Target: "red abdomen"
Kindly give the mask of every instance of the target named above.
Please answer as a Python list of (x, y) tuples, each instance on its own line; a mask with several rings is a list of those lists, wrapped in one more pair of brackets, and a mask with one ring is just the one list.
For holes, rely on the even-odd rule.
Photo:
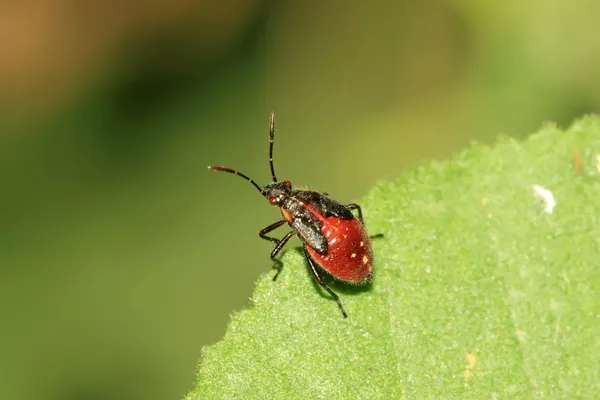
[(327, 240), (328, 244), (328, 252), (324, 255), (318, 253), (308, 245), (306, 246), (310, 255), (314, 260), (318, 264), (331, 275), (341, 280), (348, 282), (358, 283), (362, 282), (370, 276), (373, 265), (373, 256), (369, 237), (364, 227), (356, 217), (351, 220), (345, 220), (333, 217), (328, 217), (323, 223), (321, 231)]

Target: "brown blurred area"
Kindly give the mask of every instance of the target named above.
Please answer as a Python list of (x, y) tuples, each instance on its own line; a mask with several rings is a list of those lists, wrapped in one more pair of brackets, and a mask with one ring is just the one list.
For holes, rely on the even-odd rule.
[(148, 0), (126, 1), (113, 1), (25, 0), (0, 3), (0, 108), (3, 118), (32, 118), (42, 113), (49, 114), (66, 105), (90, 85), (95, 83), (119, 63), (130, 62), (126, 68), (149, 68), (158, 69), (165, 74), (192, 68), (188, 59), (201, 58), (205, 63), (216, 62), (240, 36), (264, 6), (264, 2), (255, 0), (226, 0), (220, 3), (187, 0), (159, 1)]

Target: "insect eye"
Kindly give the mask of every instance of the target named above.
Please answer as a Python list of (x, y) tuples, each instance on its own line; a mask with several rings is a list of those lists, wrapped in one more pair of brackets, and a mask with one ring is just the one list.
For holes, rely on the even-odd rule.
[(269, 197), (269, 202), (271, 205), (275, 205), (279, 204), (280, 200), (280, 198), (278, 197), (271, 197), (270, 199)]
[(291, 181), (287, 180), (284, 181), (284, 182), (287, 186), (291, 187)]

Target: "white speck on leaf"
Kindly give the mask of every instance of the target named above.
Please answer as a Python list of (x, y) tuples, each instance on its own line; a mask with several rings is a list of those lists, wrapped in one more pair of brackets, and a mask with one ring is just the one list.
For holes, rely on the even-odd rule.
[(549, 214), (551, 214), (556, 204), (552, 192), (542, 187), (537, 185), (533, 185), (533, 188), (538, 196), (543, 200), (544, 204), (544, 211)]

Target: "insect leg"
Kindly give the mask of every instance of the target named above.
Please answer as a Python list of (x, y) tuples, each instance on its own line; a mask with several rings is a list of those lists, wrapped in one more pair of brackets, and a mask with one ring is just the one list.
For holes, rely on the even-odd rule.
[(312, 273), (319, 285), (327, 291), (334, 299), (337, 303), (341, 312), (342, 312), (344, 318), (347, 318), (347, 315), (341, 302), (337, 294), (330, 289), (323, 281), (315, 265), (314, 260), (310, 257), (305, 245), (304, 250), (305, 256), (308, 262)]
[[(359, 219), (364, 226), (364, 222), (363, 220), (361, 207), (357, 204), (353, 203), (346, 205), (346, 207), (351, 210), (355, 209), (357, 210), (359, 215)], [(381, 233), (377, 233), (379, 234), (371, 235), (370, 238), (372, 239), (377, 238), (381, 238), (385, 236)]]
[(351, 210), (355, 209), (358, 211), (359, 219), (363, 224), (364, 226), (364, 224), (361, 207), (357, 204), (353, 203), (346, 205), (346, 207)]
[(292, 236), (296, 234), (296, 232), (292, 231), (287, 234), (280, 240), (272, 251), (270, 256), (273, 261), (277, 264), (277, 271), (274, 277), (273, 276), (273, 280), (274, 282), (277, 278), (282, 269), (283, 265), (282, 261), (276, 258), (277, 255), (289, 240)]
[(282, 225), (286, 222), (286, 220), (282, 220), (277, 222), (276, 222), (263, 229), (259, 232), (259, 236), (264, 239), (267, 240), (274, 242), (277, 244), (281, 241), (279, 239), (267, 236), (266, 234), (274, 230)]

